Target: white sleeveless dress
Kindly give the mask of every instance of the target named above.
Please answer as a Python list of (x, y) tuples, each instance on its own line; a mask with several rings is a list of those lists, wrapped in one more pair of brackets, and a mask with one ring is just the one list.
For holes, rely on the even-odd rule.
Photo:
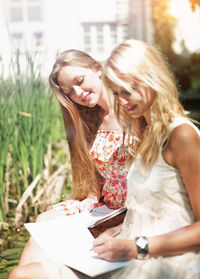
[[(165, 162), (162, 155), (162, 150), (160, 150), (158, 157), (151, 169), (147, 171), (142, 166), (139, 159), (130, 167), (127, 178), (128, 184), (128, 191), (126, 204), (128, 209), (123, 225), (121, 234), (118, 237), (125, 239), (133, 239), (137, 236), (151, 236), (169, 232), (192, 223), (196, 220), (194, 216), (186, 189), (181, 178), (179, 171)], [(200, 252), (191, 252), (183, 254), (184, 255), (162, 258), (151, 258), (148, 260), (132, 260), (129, 265), (123, 268), (95, 277), (97, 279), (200, 279)], [(43, 260), (43, 265), (48, 267), (48, 272), (50, 275), (49, 279), (67, 279), (64, 266), (55, 264), (47, 260), (46, 265)], [(188, 119), (181, 117), (177, 117), (174, 122), (170, 126), (169, 133), (176, 127), (182, 124), (186, 123), (192, 126), (200, 136), (200, 132), (196, 126), (191, 123)], [(86, 279), (92, 278), (79, 272), (74, 271), (79, 278)], [(57, 269), (57, 275), (55, 272)]]
[[(179, 171), (165, 162), (162, 155), (162, 150), (160, 150), (158, 157), (156, 161), (150, 170), (146, 170), (140, 163), (139, 159), (132, 165), (129, 171), (127, 179), (128, 183), (127, 198), (126, 204), (128, 209), (124, 222), (120, 238), (132, 239), (136, 236), (152, 236), (166, 233), (179, 228), (193, 223), (195, 219), (187, 192), (180, 175)], [(152, 258), (148, 260), (132, 260), (129, 266), (111, 273), (109, 278), (135, 279), (174, 278), (200, 278), (200, 253), (190, 252), (182, 255), (163, 258)], [(174, 122), (170, 125), (169, 133), (178, 126), (185, 123), (191, 125), (200, 136), (200, 132), (196, 126), (186, 118), (181, 117), (177, 117)]]

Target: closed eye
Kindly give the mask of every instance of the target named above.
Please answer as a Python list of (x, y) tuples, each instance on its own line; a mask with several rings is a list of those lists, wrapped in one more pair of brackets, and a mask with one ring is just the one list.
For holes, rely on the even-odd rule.
[(84, 76), (80, 76), (77, 80), (77, 85), (81, 85), (82, 84), (84, 80)]
[(138, 87), (136, 86), (132, 86), (132, 89), (135, 91), (139, 90), (138, 89)]
[(72, 88), (67, 95), (68, 95), (69, 98), (73, 93), (74, 91)]
[(122, 89), (121, 94), (128, 96), (132, 94), (131, 93), (127, 91), (123, 90)]

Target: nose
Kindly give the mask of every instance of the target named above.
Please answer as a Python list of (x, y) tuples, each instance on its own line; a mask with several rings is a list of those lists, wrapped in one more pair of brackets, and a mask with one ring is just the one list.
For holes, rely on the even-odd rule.
[(126, 106), (129, 102), (125, 97), (121, 96), (119, 96), (118, 99), (118, 103), (122, 106)]
[(79, 87), (81, 86), (73, 85), (73, 89), (76, 95), (76, 96), (81, 97), (79, 96), (83, 95), (83, 90)]

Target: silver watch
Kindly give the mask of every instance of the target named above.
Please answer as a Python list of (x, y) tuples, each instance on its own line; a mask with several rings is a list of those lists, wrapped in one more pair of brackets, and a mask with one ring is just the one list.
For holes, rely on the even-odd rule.
[(148, 259), (149, 259), (148, 243), (148, 241), (146, 237), (144, 236), (140, 236), (142, 237), (137, 237), (135, 238), (137, 249), (137, 254), (138, 252), (137, 259), (141, 260)]

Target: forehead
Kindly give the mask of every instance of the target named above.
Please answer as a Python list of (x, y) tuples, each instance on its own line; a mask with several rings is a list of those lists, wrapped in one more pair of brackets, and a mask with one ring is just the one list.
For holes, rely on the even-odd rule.
[(79, 67), (77, 66), (64, 66), (66, 67), (62, 67), (59, 72), (58, 75), (57, 80), (58, 78), (58, 82), (60, 85), (61, 86), (65, 85), (65, 84), (73, 82), (77, 77), (88, 74), (94, 72), (93, 70), (86, 68)]

